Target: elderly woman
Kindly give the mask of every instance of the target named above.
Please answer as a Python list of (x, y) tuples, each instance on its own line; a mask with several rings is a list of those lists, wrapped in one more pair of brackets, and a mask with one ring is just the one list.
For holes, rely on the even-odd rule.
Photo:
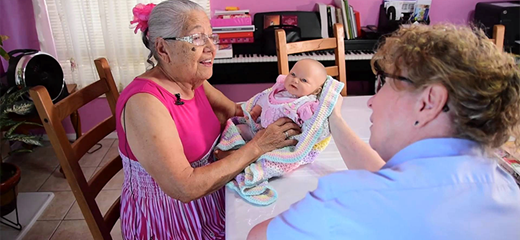
[[(119, 150), (122, 158), (125, 177), (121, 197), (121, 222), (124, 239), (224, 239), (224, 201), (223, 186), (262, 154), (275, 149), (295, 144), (295, 140), (287, 140), (286, 135), (298, 135), (299, 127), (288, 119), (280, 119), (243, 147), (217, 162), (213, 161), (212, 151), (227, 118), (243, 113), (238, 106), (209, 84), (206, 80), (211, 77), (213, 60), (215, 56), (217, 36), (213, 34), (208, 18), (200, 6), (187, 0), (164, 1), (153, 8), (147, 22), (139, 22), (139, 26), (148, 26), (143, 33), (143, 43), (151, 51), (149, 61), (152, 55), (157, 62), (157, 66), (137, 77), (121, 94), (117, 103), (117, 131), (119, 139)], [(134, 9), (134, 13), (152, 6), (148, 5), (141, 9)]]
[(520, 72), (512, 57), (496, 47), (480, 30), (472, 31), (469, 27), (440, 24), (435, 26), (415, 25), (402, 27), (381, 45), (371, 62), (377, 76), (377, 92), (368, 102), (368, 107), (372, 109), (370, 147), (355, 135), (341, 117), (339, 104), (330, 119), (331, 131), (342, 157), (350, 170), (335, 173), (320, 179), (317, 189), (283, 213), (254, 227), (248, 239), (494, 239), (520, 239), (520, 191), (513, 178), (498, 166), (494, 159), (489, 157), (490, 149), (501, 146), (511, 135), (517, 136), (520, 117)]

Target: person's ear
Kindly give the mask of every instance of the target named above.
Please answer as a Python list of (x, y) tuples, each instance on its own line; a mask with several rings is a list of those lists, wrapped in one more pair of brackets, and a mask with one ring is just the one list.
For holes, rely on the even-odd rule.
[(158, 60), (162, 61), (164, 63), (169, 63), (170, 61), (170, 54), (168, 51), (168, 43), (162, 38), (157, 38), (155, 42), (155, 46), (156, 53), (159, 58)]
[(432, 121), (436, 119), (443, 111), (444, 106), (447, 104), (448, 98), (448, 92), (446, 88), (441, 84), (432, 84), (424, 89), (418, 96), (416, 107), (416, 121), (413, 123), (409, 123), (418, 127), (423, 126)]

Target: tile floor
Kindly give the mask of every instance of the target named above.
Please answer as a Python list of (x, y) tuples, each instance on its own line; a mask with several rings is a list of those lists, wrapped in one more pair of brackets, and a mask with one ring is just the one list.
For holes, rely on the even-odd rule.
[[(18, 187), (20, 192), (54, 192), (55, 195), (52, 201), (27, 234), (24, 239), (31, 240), (67, 240), (72, 239), (76, 240), (93, 239), (82, 214), (75, 200), (75, 198), (66, 180), (59, 171), (59, 162), (55, 155), (50, 142), (45, 142), (43, 147), (36, 148), (32, 153), (15, 155), (10, 161), (20, 167), (22, 174), (21, 180)], [(118, 155), (118, 143), (117, 139), (104, 139), (100, 141), (102, 145), (101, 149), (91, 154), (87, 154), (79, 161), (87, 180), (108, 161)], [(123, 180), (123, 173), (121, 170), (103, 189), (99, 194), (96, 199), (102, 213), (106, 211), (120, 194)], [(111, 232), (113, 239), (122, 239), (120, 229), (120, 225), (118, 221)]]

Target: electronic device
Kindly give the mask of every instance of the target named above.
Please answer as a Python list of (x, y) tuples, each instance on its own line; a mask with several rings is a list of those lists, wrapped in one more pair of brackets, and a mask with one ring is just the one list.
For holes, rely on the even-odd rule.
[(474, 17), (474, 22), (484, 28), (488, 37), (492, 37), (494, 25), (501, 24), (505, 26), (504, 47), (504, 51), (520, 54), (519, 50), (520, 32), (520, 1), (509, 1), (507, 2), (480, 2), (476, 5)]

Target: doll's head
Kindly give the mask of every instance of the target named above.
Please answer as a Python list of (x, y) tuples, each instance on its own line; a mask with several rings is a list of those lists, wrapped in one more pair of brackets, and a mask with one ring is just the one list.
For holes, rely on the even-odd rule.
[(321, 90), (324, 83), (327, 77), (327, 74), (324, 66), (319, 62), (315, 60), (311, 59), (302, 59), (296, 63), (290, 71), (285, 80), (284, 86), (287, 91), (293, 95), (300, 97), (310, 95), (318, 94)]

